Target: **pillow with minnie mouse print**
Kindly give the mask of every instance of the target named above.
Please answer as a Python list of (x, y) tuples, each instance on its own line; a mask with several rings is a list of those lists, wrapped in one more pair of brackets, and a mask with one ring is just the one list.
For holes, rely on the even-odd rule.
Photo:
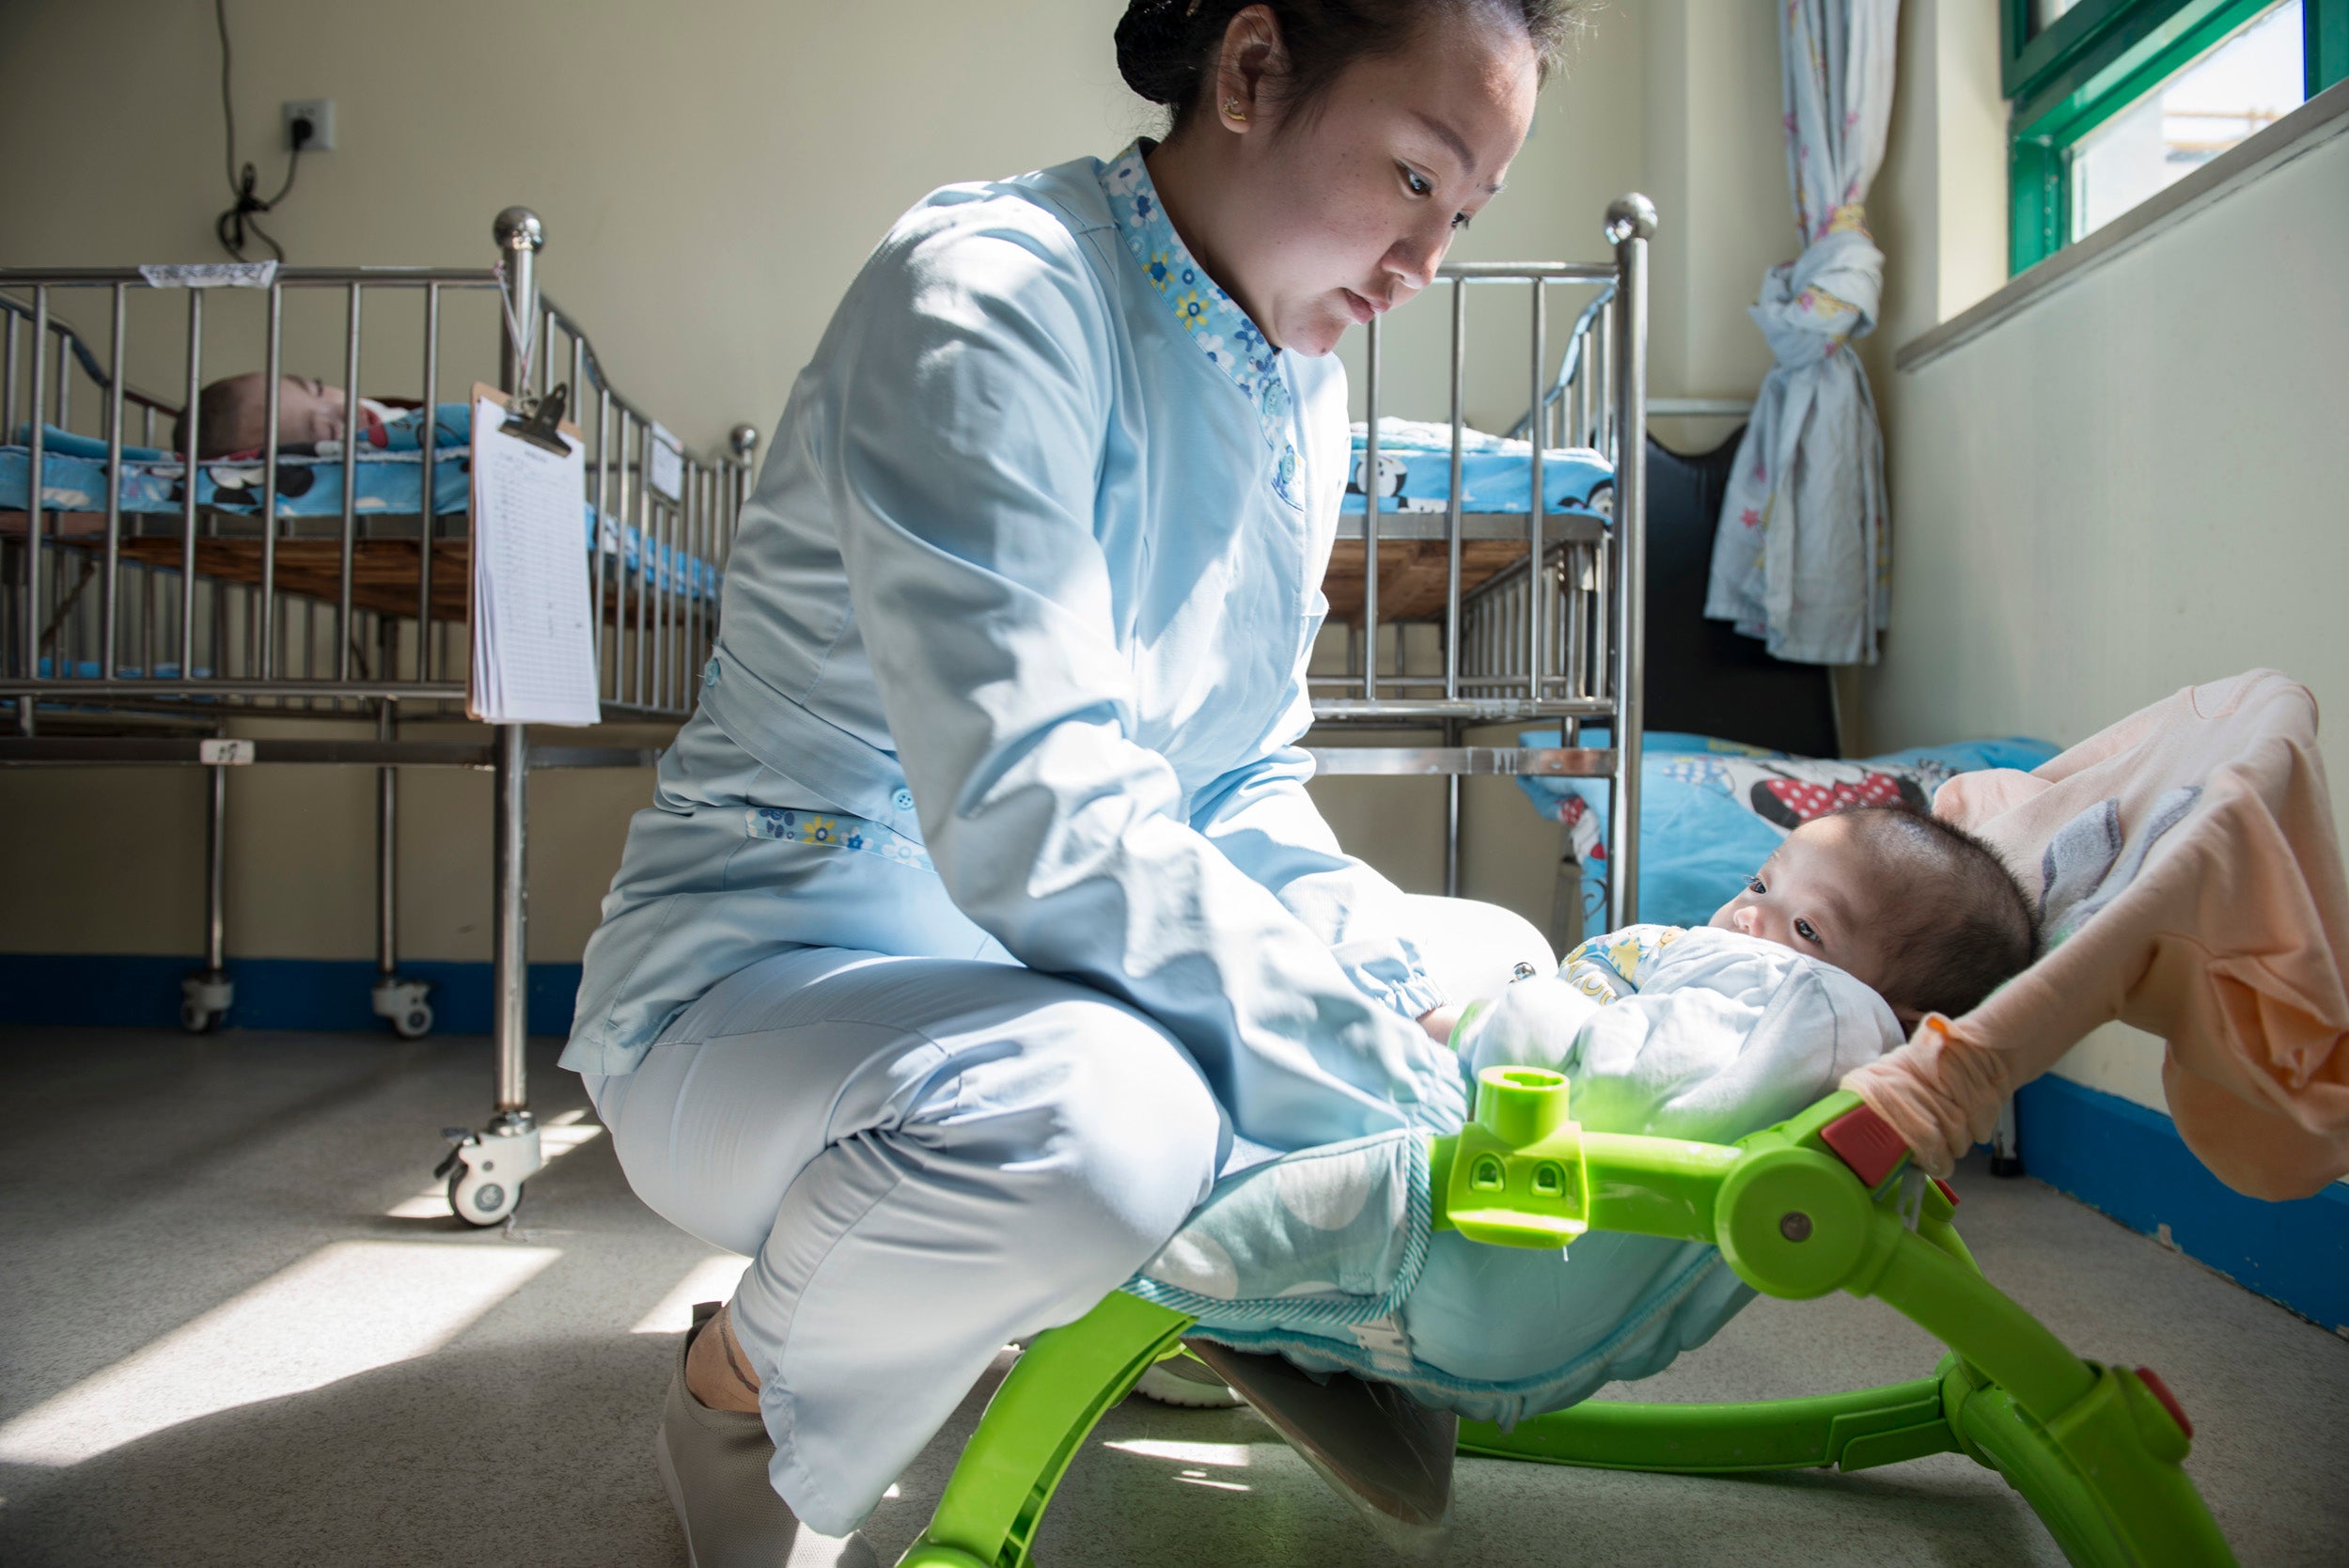
[[(1856, 806), (1887, 806), (1927, 811), (1940, 784), (1961, 773), (1992, 768), (2033, 769), (2058, 753), (2057, 745), (2028, 738), (1986, 740), (1903, 750), (1860, 760), (1812, 759), (1709, 737), (1652, 730), (1644, 736), (1637, 919), (1648, 923), (1690, 926), (1705, 923), (1793, 829), (1817, 817)], [(1609, 784), (1604, 779), (1521, 776), (1517, 781), (1539, 810), (1567, 827), (1567, 856), (1579, 874), (1580, 932), (1553, 932), (1554, 941), (1607, 930)], [(1558, 730), (1522, 732), (1525, 747), (1558, 746)], [(1580, 744), (1601, 747), (1612, 743), (1605, 729), (1584, 729)]]

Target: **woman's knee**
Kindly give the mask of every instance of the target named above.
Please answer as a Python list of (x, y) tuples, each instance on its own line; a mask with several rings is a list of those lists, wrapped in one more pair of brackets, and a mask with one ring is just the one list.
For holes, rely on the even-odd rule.
[(1169, 1035), (1136, 1012), (1106, 997), (1081, 996), (1058, 1000), (1029, 1014), (1016, 1050), (985, 1054), (963, 1065), (953, 1089), (900, 1130), (931, 1152), (999, 1171), (1005, 1196), (1023, 1211), (1022, 1223), (1036, 1225), (1066, 1244), (1136, 1266), (1171, 1234), (1213, 1185), (1224, 1135), (1223, 1118), (1201, 1074)]

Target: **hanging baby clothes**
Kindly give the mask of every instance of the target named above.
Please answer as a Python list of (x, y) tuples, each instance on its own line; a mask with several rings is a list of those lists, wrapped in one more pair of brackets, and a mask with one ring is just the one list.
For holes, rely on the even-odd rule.
[(1777, 361), (1762, 384), (1727, 489), (1717, 530), (1705, 614), (1765, 640), (1772, 655), (1807, 664), (1874, 663), (1889, 605), (1887, 500), (1881, 432), (1867, 379), (1850, 342), (1876, 325), (1884, 259), (1865, 229), (1862, 202), (1883, 158), (1892, 99), (1898, 0), (1785, 0), (1779, 17), (1789, 170), (1804, 252), (1769, 271), (1751, 312)]

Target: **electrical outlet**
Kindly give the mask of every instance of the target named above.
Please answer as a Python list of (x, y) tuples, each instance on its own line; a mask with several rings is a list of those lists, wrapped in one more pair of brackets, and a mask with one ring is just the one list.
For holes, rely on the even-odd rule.
[(300, 144), (302, 150), (311, 152), (333, 150), (336, 147), (334, 101), (322, 100), (285, 101), (282, 105), (285, 133), (285, 148), (290, 151), (296, 145), (294, 129), (298, 121), (306, 120), (310, 127), (310, 135)]

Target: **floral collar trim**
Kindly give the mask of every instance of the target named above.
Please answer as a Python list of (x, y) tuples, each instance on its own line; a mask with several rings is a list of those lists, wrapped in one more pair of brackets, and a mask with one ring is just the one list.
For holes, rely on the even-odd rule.
[(1246, 396), (1256, 412), (1266, 444), (1275, 456), (1275, 487), (1292, 507), (1304, 505), (1298, 494), (1298, 456), (1292, 436), (1292, 399), (1281, 368), (1281, 354), (1240, 307), (1198, 264), (1161, 207), (1144, 160), (1147, 144), (1138, 140), (1103, 168), (1099, 179), (1124, 244), (1197, 347)]

